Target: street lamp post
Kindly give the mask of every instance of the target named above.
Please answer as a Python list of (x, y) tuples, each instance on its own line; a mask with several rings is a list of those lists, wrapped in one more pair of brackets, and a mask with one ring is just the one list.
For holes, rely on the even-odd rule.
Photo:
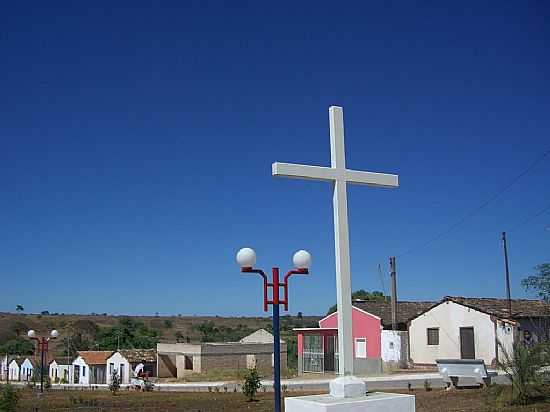
[[(281, 412), (280, 357), (280, 341), (279, 318), (279, 305), (284, 305), (284, 310), (288, 311), (288, 279), (295, 274), (308, 274), (311, 263), (311, 256), (306, 250), (300, 250), (295, 253), (293, 257), (293, 261), (295, 268), (287, 272), (281, 284), (279, 277), (279, 268), (276, 267), (272, 268), (272, 281), (268, 283), (268, 276), (260, 269), (255, 269), (254, 266), (256, 262), (256, 254), (254, 250), (250, 248), (241, 248), (237, 254), (236, 259), (240, 266), (243, 273), (256, 273), (262, 276), (263, 280), (263, 288), (264, 300), (263, 298), (264, 311), (268, 312), (268, 306), (272, 304), (273, 315), (274, 355), (274, 383), (273, 387), (274, 391), (275, 412)], [(272, 289), (272, 299), (270, 300), (268, 296), (269, 287)], [(283, 299), (279, 296), (281, 286), (283, 289)]]
[(40, 392), (43, 393), (44, 374), (45, 360), (45, 356), (48, 350), (48, 345), (50, 340), (56, 339), (59, 335), (58, 331), (54, 329), (50, 332), (50, 336), (46, 338), (47, 337), (37, 337), (35, 330), (29, 330), (27, 334), (29, 338), (36, 341), (38, 349), (40, 352), (41, 357), (40, 378)]

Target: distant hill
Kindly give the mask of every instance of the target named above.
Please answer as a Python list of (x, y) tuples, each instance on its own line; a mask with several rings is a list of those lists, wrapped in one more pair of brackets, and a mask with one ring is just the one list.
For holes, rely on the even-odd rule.
[[(33, 329), (40, 335), (46, 335), (51, 329), (58, 329), (60, 338), (50, 343), (50, 356), (66, 355), (67, 336), (71, 336), (71, 352), (86, 349), (95, 349), (108, 350), (116, 348), (116, 339), (122, 321), (130, 323), (132, 329), (138, 329), (149, 338), (146, 342), (199, 342), (204, 339), (211, 341), (237, 340), (258, 329), (263, 328), (271, 332), (271, 319), (267, 317), (174, 316), (125, 316), (62, 314), (24, 314), (0, 313), (0, 348), (13, 347), (14, 342), (28, 342), (26, 335), (28, 329)], [(293, 327), (316, 326), (321, 316), (281, 316), (281, 331), (283, 339), (294, 340)]]

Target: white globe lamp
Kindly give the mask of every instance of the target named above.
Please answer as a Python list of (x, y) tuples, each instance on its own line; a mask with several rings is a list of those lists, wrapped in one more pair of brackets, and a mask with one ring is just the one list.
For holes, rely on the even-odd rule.
[(36, 336), (36, 335), (35, 331), (31, 329), (31, 330), (28, 331), (27, 334), (29, 338), (35, 338)]
[(294, 266), (299, 269), (309, 269), (311, 265), (312, 261), (312, 258), (310, 253), (304, 250), (299, 250), (294, 254), (293, 259)]
[(256, 254), (254, 250), (250, 248), (243, 248), (238, 251), (238, 252), (236, 256), (236, 259), (241, 268), (253, 268), (256, 262)]
[(55, 329), (50, 332), (50, 335), (52, 339), (56, 339), (59, 335), (59, 332)]

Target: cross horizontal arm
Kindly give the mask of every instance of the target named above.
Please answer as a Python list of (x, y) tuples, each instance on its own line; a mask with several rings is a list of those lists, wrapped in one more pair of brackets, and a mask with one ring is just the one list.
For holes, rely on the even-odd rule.
[(348, 183), (357, 184), (362, 184), (371, 186), (393, 188), (399, 186), (398, 175), (370, 172), (359, 171), (353, 170), (346, 170), (345, 175), (345, 179)]
[(294, 164), (276, 162), (272, 164), (272, 176), (280, 176), (292, 178), (309, 179), (314, 180), (333, 181), (337, 178), (336, 169), (328, 167), (314, 166)]

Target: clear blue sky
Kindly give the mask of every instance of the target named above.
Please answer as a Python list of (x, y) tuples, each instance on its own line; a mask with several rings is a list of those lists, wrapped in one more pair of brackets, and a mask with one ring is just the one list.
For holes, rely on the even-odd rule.
[(3, 289), (0, 310), (12, 311), (21, 303), (27, 311), (245, 315), (262, 314), (260, 280), (241, 275), (233, 257), (240, 246), (254, 246), (260, 266), (289, 268), (294, 250), (307, 248), (315, 258), (311, 276), (291, 280), (291, 313), (322, 314), (335, 300), (334, 257), (331, 188), (327, 183), (271, 178), (272, 161), (329, 165), (328, 106), (344, 106), (348, 166), (355, 169), (399, 173), (401, 187), (394, 191), (357, 186), (348, 187), (353, 289), (383, 289), (377, 268), (380, 262), (386, 275), (388, 256), (397, 254), (399, 298), (411, 300), (439, 299), (446, 295), (505, 296), (501, 232), (519, 226), (509, 237), (513, 297), (526, 297), (519, 282), (537, 264), (550, 260), (550, 212), (521, 224), (550, 203), (550, 155), (498, 198), (448, 234), (425, 247), (417, 247), (447, 228), (500, 190), (550, 148), (550, 9), (544, 1), (500, 2), (254, 2), (32, 2), (4, 2), (0, 9), (0, 275)]

